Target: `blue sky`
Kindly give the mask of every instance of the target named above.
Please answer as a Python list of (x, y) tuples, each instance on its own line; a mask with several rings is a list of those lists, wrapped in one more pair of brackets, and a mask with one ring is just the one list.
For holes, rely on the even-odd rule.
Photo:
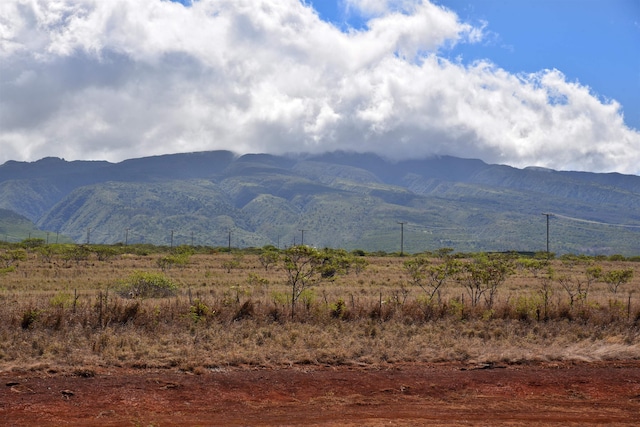
[[(460, 43), (450, 51), (442, 52), (449, 58), (461, 57), (464, 62), (487, 58), (512, 73), (530, 73), (545, 69), (558, 69), (571, 81), (577, 81), (590, 87), (599, 97), (616, 99), (623, 105), (626, 124), (640, 130), (640, 0), (441, 0), (436, 3), (452, 10), (464, 21), (479, 25), (484, 22), (489, 35), (485, 41), (476, 44)], [(349, 12), (343, 0), (308, 0), (323, 19), (343, 28), (363, 28), (367, 21), (353, 11)]]
[(520, 167), (537, 166), (556, 169), (640, 174), (640, 0), (221, 0), (173, 0), (64, 0), (32, 2), (1, 0), (0, 13), (0, 163), (10, 160), (34, 161), (47, 156), (115, 161), (161, 154), (225, 149), (241, 153), (314, 153), (339, 150), (376, 153), (392, 160), (449, 155)]

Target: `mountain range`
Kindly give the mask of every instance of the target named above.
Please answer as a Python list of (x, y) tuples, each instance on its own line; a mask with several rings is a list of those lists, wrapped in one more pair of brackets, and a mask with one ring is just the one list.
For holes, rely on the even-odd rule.
[(317, 246), (392, 252), (418, 252), (448, 247), (458, 251), (539, 251), (546, 250), (548, 217), (550, 250), (557, 253), (611, 254), (640, 255), (640, 176), (631, 175), (560, 171), (534, 167), (522, 169), (475, 160), (445, 156), (394, 162), (372, 154), (337, 152), (314, 155), (279, 156), (264, 154), (237, 155), (227, 150), (136, 158), (116, 163), (104, 161), (69, 161), (51, 157), (32, 162), (9, 161), (0, 166), (0, 238), (25, 239), (25, 221), (33, 223), (33, 236), (54, 233), (80, 243), (148, 243), (166, 245), (184, 244), (239, 247), (272, 245), (282, 247), (302, 243)]

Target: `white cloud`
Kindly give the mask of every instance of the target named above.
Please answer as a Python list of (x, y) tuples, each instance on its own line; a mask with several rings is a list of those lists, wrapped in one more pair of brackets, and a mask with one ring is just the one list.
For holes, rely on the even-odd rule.
[(486, 61), (466, 66), (445, 60), (438, 53), (456, 43), (475, 42), (482, 38), (482, 30), (461, 22), (453, 12), (424, 1), (349, 0), (348, 5), (371, 18), (366, 29), (343, 32), (320, 19), (312, 9), (298, 0), (199, 0), (189, 7), (161, 0), (12, 0), (0, 2), (0, 160), (33, 160), (50, 155), (69, 158), (118, 160), (162, 153), (222, 149), (244, 152), (322, 151), (339, 149), (371, 151), (395, 158), (448, 154), (522, 166), (530, 165), (599, 171), (640, 172), (640, 134), (624, 125), (619, 104), (599, 100), (587, 87), (568, 81), (558, 70), (545, 70), (529, 75), (513, 75)]
[(404, 11), (409, 12), (422, 2), (415, 0), (344, 0), (344, 4), (347, 10), (352, 13), (357, 13), (366, 17), (372, 17), (384, 15), (393, 12), (400, 12)]

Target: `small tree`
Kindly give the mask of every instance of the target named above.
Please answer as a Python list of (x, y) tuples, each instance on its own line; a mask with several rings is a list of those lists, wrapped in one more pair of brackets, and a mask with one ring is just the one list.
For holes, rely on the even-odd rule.
[(72, 262), (70, 261), (74, 261), (79, 265), (81, 261), (85, 261), (89, 259), (91, 252), (86, 245), (66, 245), (61, 248), (61, 252), (62, 258), (66, 264)]
[(477, 306), (481, 299), (484, 298), (487, 308), (492, 308), (499, 286), (513, 273), (513, 262), (510, 257), (503, 255), (481, 255), (475, 257), (472, 262), (464, 263), (461, 268), (462, 276), (461, 275), (462, 283), (470, 297), (472, 306)]
[(21, 241), (20, 245), (24, 248), (28, 250), (36, 248), (45, 245), (45, 239), (39, 238), (28, 238)]
[(53, 257), (56, 253), (53, 246), (51, 245), (43, 245), (45, 246), (40, 246), (34, 249), (39, 254), (42, 261), (48, 263), (52, 261)]
[(241, 253), (237, 253), (233, 255), (232, 259), (228, 259), (222, 263), (222, 267), (229, 273), (234, 269), (238, 269), (241, 265), (241, 261), (243, 260), (243, 256)]
[[(553, 294), (553, 289), (552, 284), (555, 273), (554, 269), (550, 266), (546, 268), (545, 274), (543, 274), (535, 277), (539, 277), (541, 281), (541, 287), (539, 291), (540, 296), (542, 300), (542, 313), (544, 321), (548, 320), (548, 311), (551, 298)], [(540, 320), (540, 309), (538, 306), (537, 313), (538, 320)]]
[(444, 247), (437, 250), (436, 249), (435, 255), (439, 258), (444, 259), (446, 260), (451, 258), (453, 254), (454, 250), (453, 248)]
[(530, 258), (519, 258), (516, 263), (518, 268), (529, 271), (533, 276), (533, 277), (537, 278), (541, 272), (545, 273), (545, 268), (547, 268), (549, 264), (548, 260), (544, 259)]
[(27, 259), (27, 252), (23, 249), (16, 249), (14, 250), (8, 250), (4, 252), (0, 253), (0, 261), (4, 267), (4, 268), (8, 269), (12, 267), (16, 263), (19, 261), (23, 261)]
[[(602, 268), (599, 266), (593, 266), (587, 261), (571, 259), (564, 262), (570, 272), (557, 276), (558, 281), (562, 287), (567, 293), (570, 299), (570, 305), (572, 308), (576, 300), (584, 304), (587, 300), (591, 286), (602, 277)], [(574, 271), (579, 267), (583, 267), (583, 271)]]
[(619, 286), (628, 283), (633, 277), (633, 269), (625, 269), (623, 270), (612, 270), (607, 272), (602, 275), (602, 279), (607, 285), (609, 289), (612, 293), (617, 294)]
[(326, 248), (321, 252), (324, 257), (323, 264), (322, 274), (324, 278), (330, 278), (340, 274), (348, 274), (352, 264), (353, 264), (353, 256), (343, 249), (334, 249)]
[(287, 277), (287, 283), (291, 290), (291, 314), (292, 320), (295, 316), (295, 307), (296, 303), (304, 291), (319, 283), (324, 280), (329, 280), (339, 274), (344, 274), (348, 266), (340, 257), (336, 257), (330, 250), (318, 251), (317, 249), (303, 245), (291, 247), (284, 251), (282, 259)]
[(91, 245), (90, 249), (96, 256), (97, 260), (102, 262), (107, 261), (112, 258), (119, 254), (119, 251), (115, 247), (106, 245)]
[(352, 263), (354, 270), (355, 274), (358, 275), (364, 271), (370, 263), (362, 256), (358, 255), (354, 255), (352, 259)]
[(260, 254), (258, 257), (259, 261), (266, 271), (268, 271), (269, 267), (278, 263), (280, 256), (278, 250), (272, 247), (266, 247)]
[(404, 262), (404, 267), (410, 278), (411, 283), (421, 288), (426, 294), (428, 303), (431, 304), (436, 296), (440, 299), (441, 289), (449, 279), (459, 271), (460, 263), (452, 258), (446, 258), (444, 262), (437, 264), (433, 264), (427, 257), (417, 257)]

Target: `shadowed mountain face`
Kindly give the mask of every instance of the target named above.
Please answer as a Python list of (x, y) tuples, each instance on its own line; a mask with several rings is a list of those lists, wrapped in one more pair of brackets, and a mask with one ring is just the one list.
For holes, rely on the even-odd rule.
[(233, 246), (289, 245), (303, 242), (320, 247), (392, 251), (400, 250), (400, 222), (404, 230), (403, 250), (410, 253), (450, 246), (459, 251), (537, 251), (546, 249), (546, 217), (542, 213), (555, 213), (550, 219), (550, 249), (556, 252), (640, 255), (640, 177), (627, 175), (562, 172), (539, 168), (516, 169), (508, 166), (490, 165), (478, 160), (442, 157), (392, 163), (375, 155), (339, 152), (291, 157), (254, 154), (239, 157), (226, 150), (131, 159), (120, 163), (76, 161), (48, 158), (32, 163), (8, 162), (0, 167), (0, 208), (12, 211), (32, 220), (40, 229), (67, 235), (78, 242), (105, 243), (123, 242), (138, 243), (227, 246), (230, 234)]

